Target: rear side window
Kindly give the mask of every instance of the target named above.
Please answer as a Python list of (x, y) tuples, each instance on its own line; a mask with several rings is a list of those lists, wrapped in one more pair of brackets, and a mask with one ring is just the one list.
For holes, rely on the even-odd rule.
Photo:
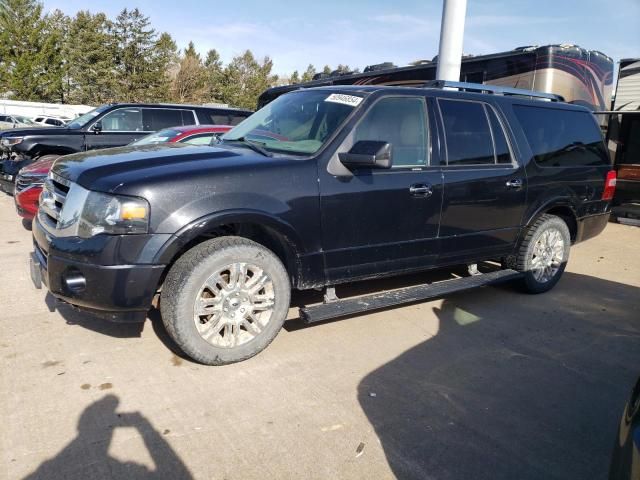
[(496, 159), (494, 153), (493, 141), (488, 117), (484, 104), (477, 102), (438, 99), (438, 101), (444, 125), (447, 156), (447, 166), (496, 164)]
[(229, 115), (229, 125), (236, 126), (249, 116), (248, 114), (233, 114), (233, 113)]
[(561, 167), (606, 165), (610, 163), (605, 149), (601, 132), (596, 122), (590, 113), (582, 111), (567, 110), (521, 105), (514, 105), (514, 111), (521, 125), (534, 156), (536, 163), (543, 167)]
[(211, 123), (215, 125), (229, 125), (229, 116), (225, 114), (212, 114), (210, 115), (211, 121)]
[(143, 109), (143, 120), (145, 131), (156, 131), (167, 128), (186, 125), (192, 125), (196, 123), (193, 112), (188, 110), (170, 109), (164, 109), (159, 108), (155, 109)]

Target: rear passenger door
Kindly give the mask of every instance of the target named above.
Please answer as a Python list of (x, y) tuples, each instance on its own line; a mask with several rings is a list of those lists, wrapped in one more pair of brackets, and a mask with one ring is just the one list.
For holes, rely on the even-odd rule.
[(442, 142), (444, 146), (443, 173), (443, 201), (439, 235), (441, 240), (440, 263), (471, 260), (483, 255), (501, 254), (508, 253), (517, 239), (525, 208), (527, 180), (524, 169), (518, 164), (507, 136), (504, 121), (492, 105), (479, 101), (439, 98), (437, 102), (442, 128)]

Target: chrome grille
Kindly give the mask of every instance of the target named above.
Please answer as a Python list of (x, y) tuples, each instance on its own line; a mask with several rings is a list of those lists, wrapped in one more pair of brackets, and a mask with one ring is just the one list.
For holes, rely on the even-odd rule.
[(48, 227), (56, 228), (63, 207), (68, 193), (70, 189), (71, 183), (67, 180), (52, 173), (51, 172), (45, 181), (40, 203), (40, 211), (45, 214), (41, 216), (41, 220), (45, 221)]
[(33, 187), (37, 187), (42, 186), (46, 177), (43, 175), (25, 175), (19, 174), (16, 180), (16, 184), (15, 189), (16, 193), (19, 193)]

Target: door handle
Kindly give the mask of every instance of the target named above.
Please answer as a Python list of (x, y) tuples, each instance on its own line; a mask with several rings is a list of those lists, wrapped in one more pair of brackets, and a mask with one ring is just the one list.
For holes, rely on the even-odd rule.
[(523, 180), (521, 179), (513, 179), (506, 181), (506, 183), (505, 184), (507, 188), (514, 189), (519, 189), (523, 187)]
[(427, 197), (431, 196), (433, 192), (431, 186), (424, 184), (415, 184), (410, 186), (409, 190), (411, 195), (416, 196), (423, 197)]

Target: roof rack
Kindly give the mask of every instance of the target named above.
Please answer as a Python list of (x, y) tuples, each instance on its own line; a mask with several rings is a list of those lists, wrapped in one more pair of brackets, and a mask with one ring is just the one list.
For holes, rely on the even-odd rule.
[(426, 88), (437, 88), (441, 89), (448, 88), (454, 88), (460, 90), (482, 93), (498, 94), (508, 96), (517, 96), (528, 97), (532, 99), (542, 99), (555, 102), (565, 102), (564, 98), (560, 95), (550, 93), (506, 87), (473, 83), (448, 81), (442, 80), (431, 80), (422, 85)]

